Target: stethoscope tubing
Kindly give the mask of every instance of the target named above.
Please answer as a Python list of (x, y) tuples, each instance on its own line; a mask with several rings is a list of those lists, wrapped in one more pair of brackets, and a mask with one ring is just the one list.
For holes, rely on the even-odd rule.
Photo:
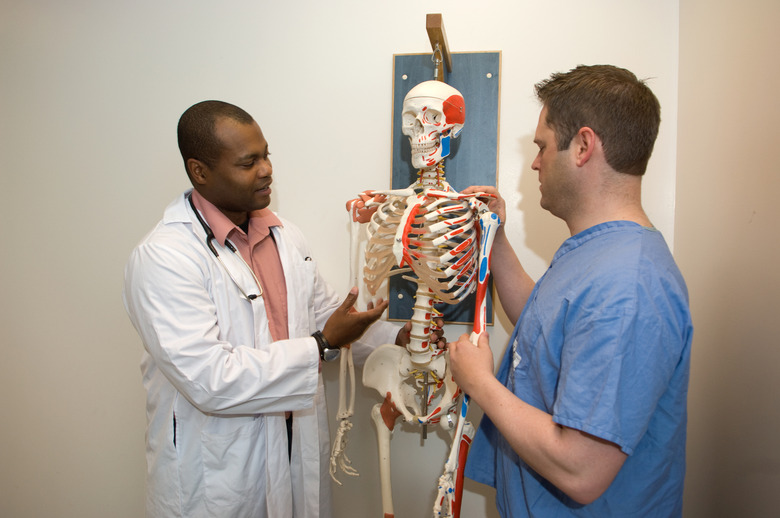
[[(259, 291), (259, 294), (247, 294), (240, 284), (235, 278), (228, 267), (223, 261), (213, 243), (215, 236), (212, 230), (200, 214), (194, 204), (191, 191), (187, 197), (190, 205), (197, 219), (201, 225), (206, 235), (206, 245), (219, 262), (223, 268), (242, 294), (247, 300), (252, 301), (263, 295), (263, 289), (256, 275), (249, 265), (241, 257), (241, 260), (249, 270), (254, 280)], [(230, 241), (226, 239), (225, 244), (234, 254), (238, 253), (235, 247)]]

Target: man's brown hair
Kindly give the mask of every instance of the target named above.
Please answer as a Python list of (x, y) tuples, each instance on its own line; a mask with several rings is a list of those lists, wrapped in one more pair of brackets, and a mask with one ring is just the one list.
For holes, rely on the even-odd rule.
[(565, 73), (557, 73), (535, 85), (536, 96), (547, 109), (546, 123), (555, 131), (559, 151), (568, 149), (572, 139), (582, 127), (590, 127), (601, 140), (607, 162), (615, 171), (635, 175), (644, 174), (655, 143), (660, 123), (660, 104), (648, 86), (630, 71), (610, 65), (587, 66), (581, 65)]

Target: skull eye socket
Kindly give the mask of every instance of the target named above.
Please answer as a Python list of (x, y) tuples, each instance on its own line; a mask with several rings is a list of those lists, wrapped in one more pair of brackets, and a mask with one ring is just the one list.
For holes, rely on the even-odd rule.
[(428, 125), (435, 125), (437, 126), (441, 124), (444, 118), (442, 111), (427, 108), (420, 112), (408, 111), (402, 114), (402, 126), (408, 128), (412, 128), (420, 115), (421, 117), (421, 123)]
[(416, 119), (416, 114), (412, 112), (407, 112), (402, 114), (402, 126), (406, 127), (410, 127), (413, 126)]
[(436, 110), (428, 109), (424, 114), (424, 122), (428, 124), (439, 125), (443, 118), (443, 114)]

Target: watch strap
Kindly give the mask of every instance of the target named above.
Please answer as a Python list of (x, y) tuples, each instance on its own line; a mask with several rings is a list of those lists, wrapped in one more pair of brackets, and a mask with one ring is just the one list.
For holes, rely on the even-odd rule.
[(329, 343), (320, 330), (316, 330), (312, 335), (317, 343), (318, 348), (321, 360), (326, 362), (331, 361), (335, 359), (339, 356), (340, 352), (340, 348), (332, 348)]

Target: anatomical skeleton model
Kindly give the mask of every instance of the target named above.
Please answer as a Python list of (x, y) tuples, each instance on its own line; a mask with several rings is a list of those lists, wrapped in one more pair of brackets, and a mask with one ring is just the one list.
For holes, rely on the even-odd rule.
[[(391, 344), (380, 346), (367, 358), (363, 372), (363, 384), (380, 392), (385, 402), (373, 406), (372, 415), (378, 437), (383, 511), (386, 518), (394, 516), (390, 480), (390, 439), (397, 417), (425, 426), (438, 423), (452, 435), (452, 446), (439, 481), (433, 516), (459, 517), (465, 457), (475, 430), (465, 419), (469, 401), (451, 378), (448, 353), (430, 342), (430, 334), (437, 329), (434, 320), (442, 315), (434, 306), (438, 303), (456, 304), (476, 290), (476, 314), (472, 336), (472, 342), (485, 330), (487, 280), (489, 272), (489, 253), (499, 221), (480, 198), (488, 197), (484, 193), (461, 195), (445, 181), (443, 159), (450, 154), (450, 140), (458, 136), (465, 122), (465, 105), (463, 97), (456, 89), (440, 81), (426, 81), (414, 87), (406, 96), (403, 103), (402, 132), (409, 137), (412, 149), (412, 165), (418, 169), (418, 179), (406, 189), (364, 192), (346, 205), (352, 216), (351, 241), (354, 267), (357, 254), (356, 228), (367, 222), (367, 239), (363, 277), (367, 289), (373, 297), (390, 275), (403, 274), (418, 285), (413, 311), (410, 342), (406, 348)], [(330, 470), (334, 481), (338, 468), (349, 475), (358, 475), (344, 453), (354, 408), (354, 371), (350, 349), (341, 357), (339, 427), (333, 447)], [(348, 375), (351, 393), (347, 404), (346, 389)]]

